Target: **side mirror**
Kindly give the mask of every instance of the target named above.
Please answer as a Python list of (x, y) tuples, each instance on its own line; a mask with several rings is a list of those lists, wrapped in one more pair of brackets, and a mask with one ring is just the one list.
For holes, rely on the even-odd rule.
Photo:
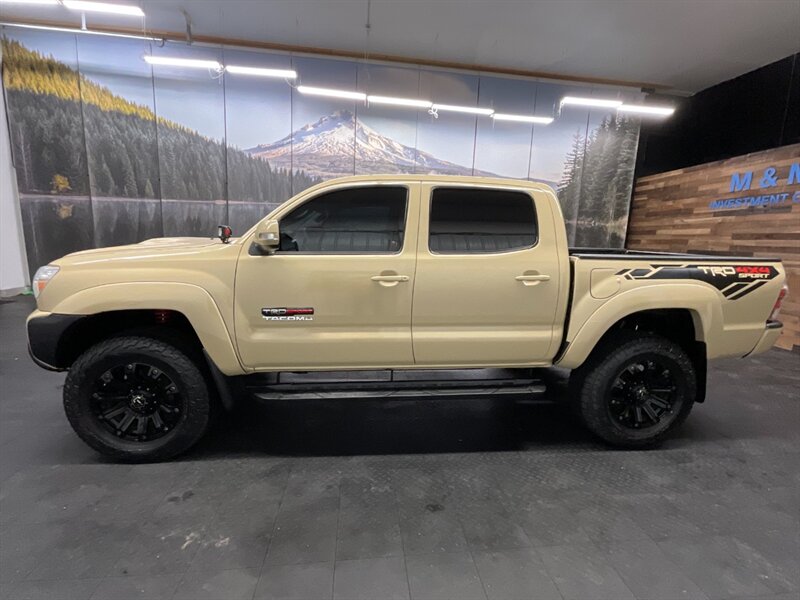
[(224, 225), (218, 225), (218, 233), (217, 237), (221, 240), (223, 244), (227, 244), (232, 236), (232, 230), (230, 226)]
[(269, 254), (273, 254), (280, 247), (280, 237), (279, 224), (277, 220), (271, 219), (260, 222), (257, 226), (254, 239), (254, 243), (263, 251)]

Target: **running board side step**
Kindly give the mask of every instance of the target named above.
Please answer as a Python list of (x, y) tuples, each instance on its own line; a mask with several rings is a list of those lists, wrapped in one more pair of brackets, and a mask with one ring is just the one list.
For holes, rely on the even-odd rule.
[(481, 397), (505, 395), (530, 396), (543, 396), (547, 388), (541, 380), (533, 379), (465, 380), (403, 381), (300, 383), (282, 383), (252, 386), (246, 385), (247, 391), (260, 400), (276, 400), (295, 399), (299, 400), (320, 399), (352, 399), (444, 397)]

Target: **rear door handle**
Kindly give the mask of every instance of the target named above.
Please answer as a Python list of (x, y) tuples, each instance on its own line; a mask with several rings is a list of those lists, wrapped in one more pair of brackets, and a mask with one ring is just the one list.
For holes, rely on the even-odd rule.
[(516, 281), (527, 282), (533, 282), (550, 281), (550, 275), (537, 274), (539, 275), (520, 275), (515, 277)]
[(377, 275), (371, 277), (371, 280), (377, 282), (405, 282), (409, 281), (410, 277), (405, 275)]

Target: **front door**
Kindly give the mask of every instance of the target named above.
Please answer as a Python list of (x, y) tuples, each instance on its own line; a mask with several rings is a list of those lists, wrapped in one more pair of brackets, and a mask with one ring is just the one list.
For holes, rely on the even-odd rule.
[(273, 255), (264, 255), (252, 247), (243, 247), (237, 268), (235, 296), (235, 326), (240, 355), (245, 366), (265, 370), (344, 369), (352, 367), (399, 367), (412, 365), (411, 308), (415, 269), (420, 185), (388, 183), (379, 185), (346, 185), (294, 203), (278, 213), (281, 242), (279, 250)]
[(531, 189), (443, 185), (422, 187), (418, 259), (414, 295), (412, 330), (416, 363), (421, 366), (450, 366), (533, 365), (547, 362), (555, 354), (554, 330), (562, 325), (556, 323), (562, 286), (568, 285), (561, 273), (566, 257), (559, 258), (553, 215), (548, 202), (537, 203)]

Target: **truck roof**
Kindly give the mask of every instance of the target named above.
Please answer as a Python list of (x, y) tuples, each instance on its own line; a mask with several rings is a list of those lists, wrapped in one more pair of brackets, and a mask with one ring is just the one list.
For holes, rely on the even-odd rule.
[(372, 174), (370, 175), (362, 175), (348, 176), (329, 180), (317, 185), (324, 186), (351, 183), (390, 182), (414, 182), (460, 184), (513, 187), (522, 187), (555, 193), (551, 186), (542, 182), (507, 178), (475, 176), (464, 176), (433, 174)]

